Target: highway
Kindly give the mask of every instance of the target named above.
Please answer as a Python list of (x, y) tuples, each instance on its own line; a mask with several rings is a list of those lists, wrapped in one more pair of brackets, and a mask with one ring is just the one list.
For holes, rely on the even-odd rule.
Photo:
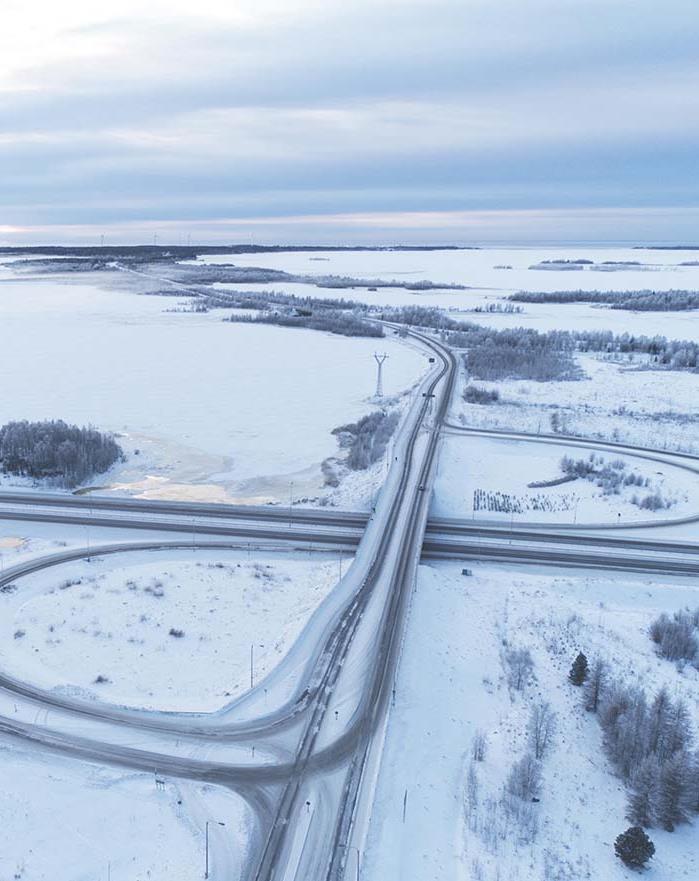
[[(608, 524), (568, 526), (532, 524), (515, 528), (482, 521), (427, 517), (438, 451), (456, 379), (455, 355), (433, 339), (411, 331), (411, 337), (430, 350), (437, 363), (421, 383), (396, 442), (395, 459), (373, 513), (275, 506), (251, 507), (130, 499), (93, 494), (67, 495), (13, 491), (0, 493), (0, 520), (29, 521), (156, 533), (142, 540), (131, 537), (53, 552), (6, 569), (0, 578), (0, 589), (31, 573), (77, 559), (140, 550), (246, 548), (332, 550), (355, 554), (354, 563), (275, 671), (261, 684), (217, 713), (160, 713), (119, 708), (47, 691), (0, 673), (0, 698), (15, 701), (15, 719), (0, 707), (0, 732), (6, 737), (84, 760), (215, 783), (235, 790), (252, 804), (258, 823), (253, 836), (249, 878), (259, 881), (338, 881), (345, 877), (348, 854), (363, 846), (405, 619), (420, 559), (486, 560), (693, 576), (699, 574), (699, 543), (605, 533)], [(596, 442), (467, 429), (449, 424), (449, 430), (529, 441), (588, 445)], [(26, 720), (37, 707), (51, 712), (51, 726)], [(130, 740), (137, 732), (144, 744), (136, 748)], [(660, 451), (638, 450), (656, 460)]]
[[(412, 334), (437, 356), (438, 365), (426, 376), (409, 411), (395, 449), (396, 458), (375, 511), (361, 531), (366, 517), (341, 517), (345, 538), (331, 537), (335, 544), (356, 546), (355, 563), (337, 588), (338, 600), (331, 601), (316, 646), (303, 646), (302, 659), (292, 649), (269, 681), (286, 678), (298, 683), (266, 715), (254, 712), (255, 690), (228, 712), (211, 719), (174, 714), (146, 714), (105, 706), (86, 707), (59, 696), (50, 697), (5, 677), (0, 690), (52, 709), (52, 727), (31, 725), (0, 716), (0, 728), (8, 735), (79, 757), (138, 769), (157, 768), (177, 776), (211, 780), (237, 788), (253, 805), (275, 805), (251, 878), (261, 879), (341, 877), (340, 845), (355, 835), (374, 730), (383, 721), (404, 615), (420, 555), (442, 418), (447, 411), (454, 381), (455, 357), (436, 342)], [(266, 734), (280, 755), (286, 748), (291, 759), (258, 765), (247, 762), (202, 763), (170, 754), (167, 749), (135, 750), (119, 742), (118, 729), (133, 727), (164, 737), (175, 732), (191, 738), (213, 739), (247, 737), (259, 745)], [(72, 497), (68, 506), (46, 493), (43, 498), (6, 498), (1, 513), (6, 520), (31, 519), (123, 528), (147, 528), (144, 513), (162, 520), (162, 506), (154, 502), (147, 511), (137, 503), (88, 500), (87, 513), (80, 497)], [(57, 552), (52, 559), (33, 560), (4, 574), (4, 583), (42, 567), (90, 553), (113, 553), (140, 546), (201, 546), (205, 540), (193, 522), (185, 525), (193, 540), (119, 543)], [(271, 541), (283, 531), (287, 543), (291, 527), (282, 527), (276, 511), (269, 526), (245, 524), (249, 511), (232, 528), (238, 542), (246, 537)], [(338, 529), (334, 511), (319, 524), (315, 512), (298, 518), (305, 540), (324, 540), (326, 530)], [(314, 845), (298, 850), (295, 836), (306, 805), (317, 800), (325, 803), (308, 834)], [(230, 509), (207, 511), (206, 534), (231, 534)], [(157, 531), (182, 531), (189, 509), (170, 509), (166, 517), (179, 516), (180, 523), (158, 523)], [(68, 720), (78, 715), (96, 736), (78, 736), (67, 730)], [(338, 728), (336, 706), (342, 706), (342, 723)], [(258, 811), (262, 829), (268, 812)], [(223, 517), (229, 524), (210, 522)]]
[[(227, 517), (226, 506), (201, 506), (201, 512), (195, 503), (143, 502), (145, 508), (154, 512), (149, 516), (141, 516), (139, 500), (95, 499), (96, 504), (89, 507), (84, 498), (69, 497), (67, 509), (59, 495), (37, 498), (34, 494), (2, 493), (0, 497), (0, 520), (28, 521), (177, 534), (181, 539), (125, 543), (145, 549), (173, 546), (203, 547), (210, 538), (217, 537), (233, 542), (238, 546), (276, 546), (286, 550), (308, 549), (354, 552), (370, 519), (366, 513), (307, 509), (282, 509), (275, 507), (236, 508)], [(493, 558), (495, 544), (509, 546), (505, 556), (512, 557), (511, 546), (535, 544), (538, 548), (537, 562), (564, 563), (566, 559), (558, 554), (561, 544), (589, 549), (589, 553), (578, 555), (578, 565), (599, 565), (599, 551), (604, 548), (605, 558), (621, 569), (629, 555), (662, 555), (660, 559), (650, 560), (648, 571), (663, 571), (663, 557), (674, 554), (699, 555), (699, 544), (695, 542), (649, 538), (611, 537), (605, 532), (631, 528), (636, 524), (605, 524), (571, 526), (554, 524), (508, 526), (487, 521), (431, 517), (427, 522), (421, 555), (426, 559), (456, 558), (461, 559)], [(4, 582), (66, 559), (65, 555), (54, 555), (7, 572)], [(102, 553), (114, 553), (126, 546), (123, 542)], [(661, 520), (653, 524), (657, 528), (668, 522)], [(637, 561), (629, 568), (640, 569)], [(80, 550), (71, 559), (81, 556)]]

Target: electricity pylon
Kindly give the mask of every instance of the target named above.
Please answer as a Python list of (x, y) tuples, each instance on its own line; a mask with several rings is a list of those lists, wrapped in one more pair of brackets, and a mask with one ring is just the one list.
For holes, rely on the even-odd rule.
[(386, 353), (380, 354), (374, 353), (374, 358), (377, 364), (377, 381), (375, 397), (379, 398), (383, 397), (383, 365), (388, 356)]

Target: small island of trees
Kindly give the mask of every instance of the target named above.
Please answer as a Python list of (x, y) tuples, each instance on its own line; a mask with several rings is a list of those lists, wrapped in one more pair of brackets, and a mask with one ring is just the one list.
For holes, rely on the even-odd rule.
[(26, 476), (67, 488), (75, 487), (94, 475), (105, 472), (116, 462), (124, 459), (124, 453), (111, 434), (102, 433), (91, 427), (79, 427), (60, 420), (38, 422), (20, 421), (9, 422), (0, 428), (0, 467), (4, 473), (16, 476)]

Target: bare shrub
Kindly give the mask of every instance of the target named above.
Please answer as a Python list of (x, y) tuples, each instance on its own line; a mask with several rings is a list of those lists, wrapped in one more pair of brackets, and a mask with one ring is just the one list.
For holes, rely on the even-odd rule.
[(472, 742), (472, 757), (474, 761), (483, 762), (486, 756), (488, 744), (487, 738), (484, 732), (480, 729), (475, 732)]
[(485, 389), (474, 385), (467, 385), (463, 392), (463, 400), (467, 403), (486, 405), (497, 403), (500, 398), (500, 394), (496, 389), (492, 390)]
[(672, 661), (694, 661), (699, 651), (699, 641), (697, 637), (697, 609), (693, 612), (682, 610), (675, 613), (671, 618), (664, 612), (650, 624), (649, 634), (652, 640), (658, 647), (657, 651), (660, 656)]
[(513, 765), (507, 779), (505, 786), (507, 792), (523, 801), (529, 801), (539, 797), (541, 789), (541, 765), (532, 752), (528, 752)]

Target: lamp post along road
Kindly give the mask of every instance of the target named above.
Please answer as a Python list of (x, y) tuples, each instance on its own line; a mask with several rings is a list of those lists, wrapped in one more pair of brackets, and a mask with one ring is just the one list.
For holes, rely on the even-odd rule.
[[(210, 822), (208, 819), (205, 823), (205, 879), (209, 879), (209, 828)], [(226, 824), (220, 821), (215, 821), (218, 825), (224, 827)]]

